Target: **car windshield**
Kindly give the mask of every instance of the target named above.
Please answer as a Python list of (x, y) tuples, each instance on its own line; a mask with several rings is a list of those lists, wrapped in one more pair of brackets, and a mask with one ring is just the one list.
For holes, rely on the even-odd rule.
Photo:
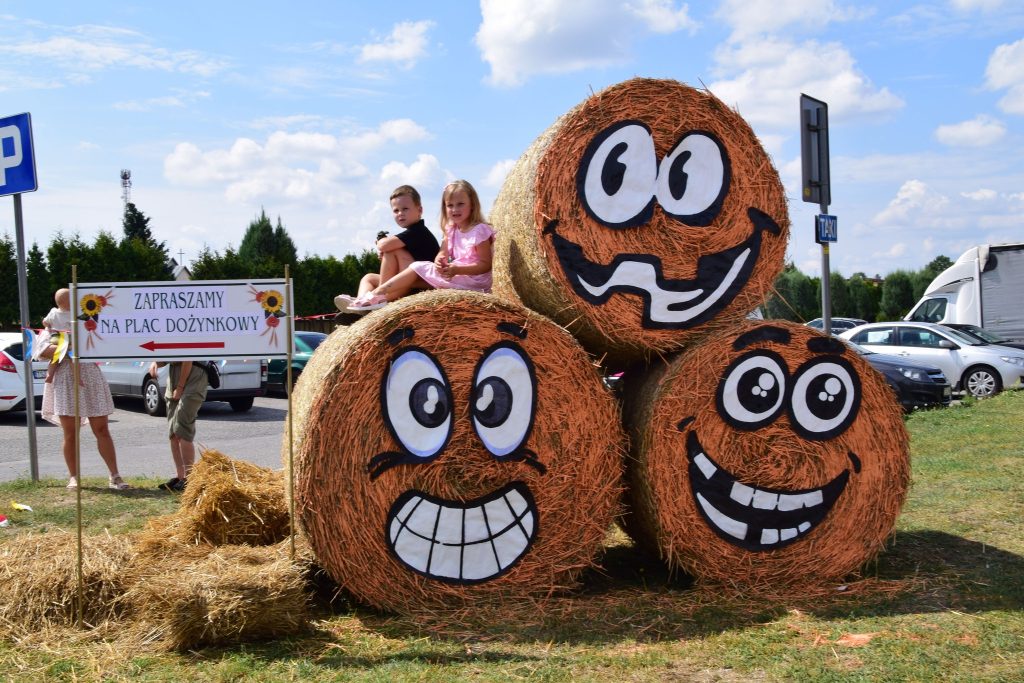
[(987, 343), (980, 341), (976, 338), (969, 335), (959, 330), (952, 328), (945, 328), (944, 333), (951, 337), (956, 341), (966, 345), (974, 346), (977, 345), (983, 345)]
[(998, 344), (1007, 341), (983, 329), (976, 326), (971, 326), (963, 328), (953, 328), (960, 331), (980, 338), (989, 343)]
[[(328, 336), (319, 334), (298, 334), (295, 338), (296, 344), (301, 350), (311, 353), (319, 346), (321, 342), (325, 340)], [(303, 345), (309, 348), (302, 349)]]

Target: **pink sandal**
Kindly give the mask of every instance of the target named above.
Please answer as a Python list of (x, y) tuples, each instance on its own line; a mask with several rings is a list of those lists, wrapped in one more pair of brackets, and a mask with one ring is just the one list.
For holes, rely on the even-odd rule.
[(382, 308), (388, 304), (388, 300), (386, 294), (375, 294), (369, 293), (364, 295), (348, 306), (348, 311), (370, 311)]

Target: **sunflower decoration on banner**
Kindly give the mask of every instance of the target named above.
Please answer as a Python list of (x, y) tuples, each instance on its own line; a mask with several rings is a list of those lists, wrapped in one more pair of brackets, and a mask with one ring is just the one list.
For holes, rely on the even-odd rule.
[(259, 302), (264, 312), (266, 328), (259, 336), (270, 334), (269, 345), (276, 347), (278, 342), (276, 330), (280, 323), (279, 319), (288, 315), (283, 309), (284, 303), (284, 296), (278, 291), (273, 289), (260, 291), (249, 285), (250, 292), (253, 296), (252, 301)]
[(78, 319), (84, 321), (84, 326), (87, 332), (86, 348), (91, 349), (94, 345), (94, 338), (102, 341), (102, 337), (96, 332), (98, 320), (103, 308), (107, 306), (110, 300), (114, 298), (112, 289), (102, 295), (99, 295), (90, 293), (83, 296), (79, 302), (79, 307), (82, 313), (78, 317)]

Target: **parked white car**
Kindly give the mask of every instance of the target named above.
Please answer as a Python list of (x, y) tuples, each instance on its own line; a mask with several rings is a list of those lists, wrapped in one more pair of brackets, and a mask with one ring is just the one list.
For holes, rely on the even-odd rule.
[(1005, 388), (1019, 387), (1024, 377), (1024, 352), (1012, 348), (988, 344), (951, 328), (931, 323), (901, 322), (887, 322), (866, 324), (839, 334), (841, 338), (847, 339), (876, 352), (906, 357), (939, 367), (955, 387), (976, 397), (988, 397), (996, 394)]
[[(25, 410), (25, 392), (23, 344), (22, 334), (18, 332), (8, 333), (0, 333), (0, 411)], [(35, 361), (32, 363), (34, 400), (36, 409), (41, 407), (44, 382), (47, 365), (47, 361)]]
[[(164, 399), (167, 374), (166, 365), (158, 373), (158, 381), (149, 376), (148, 370), (152, 361), (118, 361), (98, 362), (99, 366), (109, 385), (112, 395), (142, 397), (145, 411), (150, 415), (161, 416), (167, 414)], [(267, 360), (232, 359), (217, 361), (222, 383), (219, 389), (208, 389), (206, 401), (227, 401), (236, 412), (244, 412), (252, 408), (255, 397), (267, 395)]]

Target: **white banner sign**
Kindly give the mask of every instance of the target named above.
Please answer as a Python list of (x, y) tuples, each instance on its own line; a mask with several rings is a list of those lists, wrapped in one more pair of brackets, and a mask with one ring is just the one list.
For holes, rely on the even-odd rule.
[(84, 283), (77, 286), (77, 301), (72, 302), (72, 316), (76, 324), (79, 357), (84, 360), (171, 360), (287, 357), (287, 322), (293, 311), (292, 301), (285, 301), (285, 280), (101, 283)]

